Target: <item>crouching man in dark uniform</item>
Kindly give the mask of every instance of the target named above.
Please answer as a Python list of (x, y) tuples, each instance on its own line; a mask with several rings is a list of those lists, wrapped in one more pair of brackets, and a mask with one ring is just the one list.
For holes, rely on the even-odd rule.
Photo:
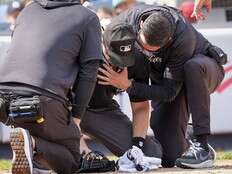
[(12, 174), (33, 174), (33, 158), (38, 155), (45, 159), (51, 169), (60, 174), (71, 174), (78, 170), (80, 163), (79, 143), (80, 137), (80, 133), (78, 128), (70, 117), (68, 100), (66, 99), (70, 88), (73, 86), (75, 81), (78, 83), (74, 90), (76, 95), (75, 108), (77, 117), (82, 116), (88, 104), (95, 86), (98, 66), (102, 58), (101, 43), (101, 28), (97, 16), (89, 10), (81, 6), (78, 0), (68, 1), (56, 1), (38, 0), (28, 3), (17, 19), (16, 25), (8, 54), (6, 58), (0, 62), (0, 90), (1, 96), (9, 106), (7, 114), (9, 114), (8, 122), (17, 128), (11, 134), (11, 144), (14, 154), (14, 159), (12, 165)]
[[(176, 162), (177, 166), (187, 168), (199, 168), (212, 167), (215, 159), (215, 153), (212, 147), (208, 145), (207, 137), (210, 133), (210, 96), (221, 82), (224, 76), (224, 71), (222, 66), (226, 61), (227, 56), (221, 49), (210, 44), (200, 33), (195, 30), (193, 26), (184, 19), (176, 9), (165, 6), (138, 6), (116, 17), (112, 22), (120, 21), (132, 25), (137, 36), (137, 48), (150, 60), (151, 72), (150, 76), (152, 85), (143, 84), (135, 81), (130, 81), (125, 74), (121, 72), (120, 83), (115, 80), (114, 73), (110, 73), (110, 69), (105, 73), (106, 77), (99, 77), (105, 82), (102, 84), (110, 85), (127, 90), (130, 96), (142, 99), (148, 99), (152, 100), (153, 111), (151, 117), (151, 127), (163, 148), (163, 154), (162, 163), (163, 167), (174, 167)], [(192, 115), (194, 134), (196, 137), (196, 142), (192, 143), (189, 148), (185, 137), (185, 133), (189, 118), (190, 111)], [(123, 81), (122, 75), (125, 77)], [(120, 75), (118, 72), (116, 76)]]
[[(140, 170), (157, 169), (161, 164), (161, 160), (162, 152), (161, 147), (157, 140), (147, 137), (147, 133), (149, 121), (149, 104), (148, 100), (137, 100), (132, 97), (130, 98), (133, 116), (133, 121), (131, 122), (127, 115), (122, 112), (119, 105), (112, 97), (120, 91), (120, 90), (112, 86), (106, 86), (97, 84), (93, 95), (89, 104), (89, 107), (81, 120), (80, 126), (83, 133), (95, 138), (105, 145), (114, 155), (121, 157), (119, 161), (119, 171), (128, 171), (133, 172), (137, 171), (136, 166), (140, 165), (143, 166)], [(149, 62), (139, 51), (135, 52), (134, 43), (136, 39), (135, 34), (134, 36), (132, 26), (125, 24), (118, 23), (118, 24), (114, 26), (109, 25), (104, 32), (103, 37), (103, 51), (105, 59), (105, 63), (118, 72), (122, 71), (124, 67), (128, 67), (128, 77), (135, 80), (137, 82), (147, 84), (149, 83)], [(128, 159), (128, 156), (132, 156), (135, 155), (133, 159)], [(105, 72), (103, 65), (101, 70)], [(138, 59), (133, 56), (139, 55)], [(137, 163), (136, 164), (136, 160), (141, 162)]]

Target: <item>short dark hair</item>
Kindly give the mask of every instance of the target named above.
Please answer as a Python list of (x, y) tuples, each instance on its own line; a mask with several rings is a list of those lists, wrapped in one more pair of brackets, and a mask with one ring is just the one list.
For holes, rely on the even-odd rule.
[(167, 43), (172, 36), (173, 35), (173, 31), (172, 27), (173, 27), (171, 20), (173, 19), (168, 19), (167, 15), (159, 11), (160, 12), (155, 12), (149, 16), (145, 20), (142, 26), (141, 31), (144, 36), (146, 41), (149, 45), (156, 46), (162, 46)]

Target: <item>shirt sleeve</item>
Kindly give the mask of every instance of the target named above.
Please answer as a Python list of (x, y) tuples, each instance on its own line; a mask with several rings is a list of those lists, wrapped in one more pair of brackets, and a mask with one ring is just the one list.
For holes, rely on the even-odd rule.
[[(129, 73), (129, 78), (138, 83), (144, 84), (145, 85), (149, 85), (149, 70), (150, 68), (148, 60), (141, 54), (138, 52), (136, 55), (135, 61), (135, 65), (132, 67), (131, 67), (128, 69)], [(133, 102), (140, 102), (145, 101), (148, 99), (138, 98), (135, 96), (137, 95), (129, 95), (130, 101)]]
[(83, 33), (82, 41), (81, 44), (80, 59), (78, 63), (79, 69), (79, 71), (73, 89), (74, 94), (75, 92), (73, 111), (72, 109), (73, 115), (73, 117), (77, 117), (81, 118), (84, 114), (93, 93), (96, 82), (97, 77), (97, 73), (100, 62), (104, 59), (102, 58), (101, 39), (101, 30), (100, 23), (98, 18), (94, 13), (94, 16), (89, 20), (85, 26)]
[(171, 50), (170, 53), (169, 51), (167, 62), (164, 71), (163, 77), (169, 79), (173, 79), (179, 81), (183, 81), (184, 75), (184, 66), (185, 62), (192, 58), (194, 55), (195, 50), (196, 46), (196, 37), (195, 33), (192, 28), (188, 28), (188, 26), (185, 31), (177, 36), (179, 37), (175, 39), (175, 42), (171, 48), (167, 48)]
[(182, 82), (174, 81), (176, 80), (167, 79), (163, 79), (160, 83), (156, 84), (148, 85), (143, 83), (139, 83), (135, 81), (132, 82), (132, 84), (131, 88), (128, 93), (129, 93), (130, 98), (133, 98), (140, 101), (145, 100), (158, 100), (162, 101), (167, 102), (173, 101), (180, 91), (182, 87)]
[(74, 98), (72, 112), (73, 117), (82, 118), (86, 110), (86, 109), (94, 91), (94, 90), (96, 83), (97, 74), (100, 62), (99, 63), (99, 60), (92, 61), (89, 61), (83, 65), (83, 66), (76, 81), (72, 91), (74, 92)]
[(83, 35), (83, 40), (81, 45), (80, 58), (80, 63), (84, 63), (91, 60), (103, 60), (102, 57), (101, 38), (101, 28), (99, 20), (97, 16), (95, 14), (87, 24), (84, 30)]

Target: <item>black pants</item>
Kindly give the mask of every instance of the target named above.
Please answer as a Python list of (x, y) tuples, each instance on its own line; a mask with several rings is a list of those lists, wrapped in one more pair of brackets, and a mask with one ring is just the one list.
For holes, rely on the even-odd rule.
[[(126, 151), (132, 147), (132, 123), (126, 115), (118, 108), (113, 110), (107, 111), (86, 111), (86, 112), (82, 119), (81, 124), (81, 128), (83, 132), (84, 133), (93, 137), (94, 137), (108, 148), (114, 155), (118, 156), (122, 156)], [(159, 142), (151, 137), (147, 137), (145, 143), (145, 154), (148, 156), (159, 157), (159, 159), (162, 155), (162, 150)]]
[(62, 103), (55, 100), (51, 100), (50, 102), (44, 103), (44, 111), (45, 119), (44, 123), (40, 124), (32, 125), (20, 125), (24, 128), (29, 130), (31, 134), (36, 140), (36, 150), (38, 154), (43, 156), (44, 158), (52, 168), (55, 171), (59, 174), (68, 173), (66, 174), (71, 174), (79, 168), (80, 162), (80, 132), (78, 128), (75, 124), (72, 118), (69, 123), (68, 111), (64, 107)]
[(197, 55), (185, 64), (185, 82), (188, 102), (192, 116), (193, 123), (194, 135), (210, 134), (210, 94), (213, 93), (223, 80), (224, 76), (224, 69), (220, 66), (212, 59), (203, 55)]
[[(79, 168), (80, 162), (80, 154), (79, 150), (80, 146), (80, 133), (78, 128), (75, 124), (73, 120), (68, 117), (68, 111), (64, 104), (60, 101), (55, 100), (47, 97), (41, 96), (42, 104), (43, 114), (45, 121), (39, 124), (37, 123), (33, 123), (13, 124), (17, 127), (21, 127), (28, 130), (31, 136), (35, 139), (36, 149), (35, 148), (36, 155), (41, 156), (53, 170), (59, 174), (71, 174)], [(10, 91), (21, 96), (19, 90), (10, 90)]]
[(188, 123), (190, 113), (192, 114), (193, 126), (194, 131), (194, 135), (206, 134), (210, 134), (210, 95), (218, 86), (224, 78), (224, 72), (221, 66), (220, 66), (212, 59), (203, 55), (195, 55), (192, 59), (185, 63), (184, 68), (185, 74), (184, 85), (182, 89), (174, 101), (165, 103), (158, 101), (153, 101), (152, 104), (153, 109), (151, 116), (151, 127), (158, 140), (161, 144), (163, 149), (163, 154), (162, 163), (163, 167), (173, 167), (175, 164), (175, 160), (182, 155), (182, 153), (186, 150), (187, 144), (185, 137), (186, 128)]

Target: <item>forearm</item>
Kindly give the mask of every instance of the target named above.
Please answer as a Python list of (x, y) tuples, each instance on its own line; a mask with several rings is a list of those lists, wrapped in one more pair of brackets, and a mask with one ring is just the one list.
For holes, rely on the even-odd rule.
[(132, 102), (133, 119), (133, 137), (140, 137), (144, 138), (146, 137), (149, 124), (149, 102), (147, 101), (143, 101), (145, 102), (133, 103)]
[(165, 79), (159, 84), (155, 84), (149, 85), (142, 83), (140, 83), (133, 81), (131, 86), (128, 91), (130, 98), (138, 99), (151, 100), (159, 100), (167, 102), (174, 100), (175, 98), (178, 94), (182, 86), (182, 82), (175, 81), (173, 80)]
[(91, 61), (83, 66), (78, 77), (76, 81), (75, 88), (74, 86), (73, 92), (75, 93), (73, 109), (72, 108), (72, 113), (74, 117), (76, 117), (81, 118), (85, 112), (86, 109), (92, 96), (96, 83), (97, 74), (100, 62), (101, 61)]
[(202, 8), (204, 3), (208, 1), (209, 0), (195, 0), (195, 7)]

